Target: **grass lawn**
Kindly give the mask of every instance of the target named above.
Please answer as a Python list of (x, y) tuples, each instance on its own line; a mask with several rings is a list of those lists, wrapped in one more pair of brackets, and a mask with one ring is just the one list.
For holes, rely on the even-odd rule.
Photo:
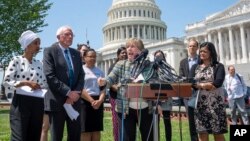
[[(182, 120), (181, 125), (177, 118), (173, 118), (171, 122), (172, 122), (172, 141), (181, 141), (180, 132), (180, 125), (182, 128), (182, 141), (190, 141), (189, 133), (188, 124), (187, 120), (185, 119)], [(9, 117), (9, 110), (1, 109), (0, 110), (0, 141), (9, 141), (10, 139)], [(102, 132), (101, 141), (111, 141), (113, 140), (112, 127), (111, 112), (105, 112), (104, 121), (104, 131)], [(165, 141), (165, 134), (162, 120), (160, 120), (160, 138), (158, 138), (162, 141)], [(225, 136), (227, 141), (229, 141), (229, 134), (226, 134)], [(67, 135), (65, 132), (63, 140), (66, 141), (66, 137)], [(210, 141), (214, 141), (212, 136), (210, 136)], [(140, 141), (141, 139), (140, 140), (139, 136), (137, 140)], [(137, 134), (139, 133), (138, 131)]]

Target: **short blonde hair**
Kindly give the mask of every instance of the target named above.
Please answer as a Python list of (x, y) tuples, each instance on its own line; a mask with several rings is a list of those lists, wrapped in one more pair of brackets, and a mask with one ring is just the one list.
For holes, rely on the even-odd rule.
[(131, 38), (127, 40), (126, 44), (126, 48), (131, 45), (133, 44), (137, 46), (136, 47), (141, 51), (144, 49), (144, 45), (141, 39), (135, 38)]

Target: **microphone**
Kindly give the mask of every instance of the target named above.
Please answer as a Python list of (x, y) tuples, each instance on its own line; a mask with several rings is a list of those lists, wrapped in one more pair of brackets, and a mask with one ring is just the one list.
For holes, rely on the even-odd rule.
[(139, 61), (144, 58), (145, 59), (146, 58), (148, 54), (148, 50), (147, 49), (143, 49), (140, 54), (136, 56), (135, 60), (132, 62), (134, 63), (138, 61)]
[(159, 57), (158, 56), (156, 57), (154, 63), (155, 61), (156, 65), (162, 68), (167, 68), (171, 70), (174, 70), (174, 68), (163, 59), (165, 58)]

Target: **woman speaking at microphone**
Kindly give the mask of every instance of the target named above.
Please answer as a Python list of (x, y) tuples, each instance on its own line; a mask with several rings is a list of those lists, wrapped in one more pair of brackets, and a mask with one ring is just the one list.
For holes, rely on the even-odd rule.
[[(140, 130), (141, 136), (140, 140), (145, 141), (153, 141), (153, 132), (151, 125), (153, 117), (152, 111), (152, 107), (151, 102), (147, 101), (142, 98), (129, 98), (125, 97), (125, 86), (121, 85), (118, 89), (116, 103), (116, 111), (119, 117), (122, 122), (121, 128), (123, 128), (118, 131), (121, 131), (121, 139), (119, 140), (126, 141), (136, 141), (136, 125), (138, 125)], [(126, 46), (127, 54), (128, 59), (120, 61), (116, 64), (110, 73), (106, 78), (99, 78), (98, 81), (99, 85), (102, 86), (106, 85), (109, 87), (114, 84), (119, 83), (117, 84), (122, 84), (126, 83), (126, 80), (131, 80), (131, 71), (133, 68), (133, 64), (136, 57), (144, 48), (143, 42), (139, 39), (135, 38), (131, 38), (126, 42)], [(133, 78), (132, 82), (138, 80), (144, 80), (147, 76), (147, 71), (151, 68), (148, 66), (146, 66), (137, 78)]]

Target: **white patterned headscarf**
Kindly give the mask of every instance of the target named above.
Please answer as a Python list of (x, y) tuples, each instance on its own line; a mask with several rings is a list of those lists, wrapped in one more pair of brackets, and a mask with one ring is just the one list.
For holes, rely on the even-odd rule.
[(29, 44), (31, 44), (35, 39), (39, 38), (38, 35), (33, 32), (33, 31), (28, 30), (24, 32), (23, 32), (19, 38), (18, 41), (20, 44), (23, 50), (25, 50)]

